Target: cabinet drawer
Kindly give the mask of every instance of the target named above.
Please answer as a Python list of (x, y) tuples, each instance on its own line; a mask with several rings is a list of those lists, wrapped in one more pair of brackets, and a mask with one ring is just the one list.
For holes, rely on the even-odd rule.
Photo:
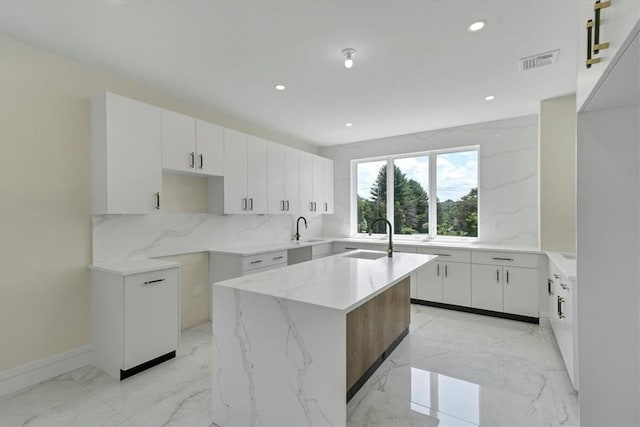
[(341, 253), (350, 251), (358, 249), (363, 249), (370, 250), (372, 246), (371, 244), (362, 243), (354, 242), (333, 242), (333, 253)]
[(123, 369), (129, 369), (177, 349), (179, 337), (179, 277), (177, 268), (173, 268), (146, 273), (126, 276), (124, 280), (124, 344)]
[(537, 268), (538, 264), (538, 254), (505, 252), (481, 251), (472, 251), (472, 263), (476, 264), (497, 265), (513, 266), (531, 268)]
[(267, 267), (278, 264), (287, 264), (287, 250), (283, 251), (278, 251), (248, 256), (243, 257), (242, 262), (242, 270), (244, 271)]
[(439, 261), (448, 262), (460, 262), (469, 263), (471, 260), (471, 250), (458, 249), (440, 248), (422, 247), (418, 246), (417, 249), (417, 253), (422, 254), (438, 255), (440, 257)]

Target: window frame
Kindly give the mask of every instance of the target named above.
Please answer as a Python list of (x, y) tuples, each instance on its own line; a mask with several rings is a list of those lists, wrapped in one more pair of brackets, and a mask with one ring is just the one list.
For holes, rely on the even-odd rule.
[[(480, 145), (471, 145), (442, 149), (437, 149), (411, 153), (404, 153), (356, 159), (351, 160), (350, 218), (350, 224), (351, 236), (359, 238), (370, 236), (366, 233), (358, 233), (358, 217), (357, 170), (358, 164), (379, 161), (386, 161), (387, 171), (394, 171), (394, 160), (408, 158), (429, 156), (429, 179), (427, 191), (429, 199), (429, 233), (416, 235), (398, 234), (394, 231), (393, 237), (401, 240), (457, 242), (474, 242), (480, 240), (480, 203), (481, 198), (480, 179)], [(442, 154), (461, 152), (476, 151), (477, 155), (477, 174), (476, 178), (477, 192), (478, 236), (474, 237), (441, 235), (437, 234), (437, 203), (431, 203), (433, 194), (437, 198), (437, 155)], [(393, 223), (394, 213), (394, 173), (387, 173), (387, 204), (386, 218)], [(378, 239), (385, 235), (378, 233), (371, 234)], [(435, 221), (431, 224), (433, 217)]]

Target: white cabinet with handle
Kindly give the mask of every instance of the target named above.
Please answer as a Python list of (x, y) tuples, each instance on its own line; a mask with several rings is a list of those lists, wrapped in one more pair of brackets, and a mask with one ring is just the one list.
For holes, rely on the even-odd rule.
[(418, 299), (428, 301), (461, 306), (471, 306), (471, 285), (470, 252), (466, 250), (422, 248), (418, 247), (417, 252), (440, 256), (437, 260), (428, 264), (417, 272), (416, 278), (417, 282), (416, 290)]
[(162, 110), (162, 169), (208, 175), (223, 175), (223, 127), (168, 110)]
[(92, 272), (91, 315), (92, 319), (92, 347), (93, 363), (115, 378), (124, 379), (151, 366), (174, 357), (179, 343), (180, 322), (179, 317), (179, 272), (177, 266), (132, 274), (94, 270)]
[(329, 214), (334, 214), (334, 160), (324, 158), (323, 161), (324, 164), (323, 169), (323, 194), (322, 213)]
[(91, 159), (92, 189), (92, 215), (111, 214), (145, 214), (157, 212), (160, 208), (160, 191), (162, 183), (161, 158), (161, 109), (157, 107), (110, 93), (106, 93), (91, 100)]
[(297, 212), (299, 205), (299, 154), (297, 150), (273, 142), (267, 141), (267, 163), (268, 171), (267, 175), (268, 191), (267, 189), (268, 198), (267, 205), (269, 214), (288, 214)]

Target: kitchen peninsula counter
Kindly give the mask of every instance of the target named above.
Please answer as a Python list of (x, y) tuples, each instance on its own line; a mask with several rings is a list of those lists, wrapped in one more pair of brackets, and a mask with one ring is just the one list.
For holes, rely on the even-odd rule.
[(408, 333), (410, 309), (409, 278), (412, 272), (436, 258), (432, 255), (395, 253), (393, 258), (362, 259), (376, 252), (355, 251), (212, 284), (213, 364), (213, 400), (214, 422), (221, 425), (346, 425), (346, 402)]

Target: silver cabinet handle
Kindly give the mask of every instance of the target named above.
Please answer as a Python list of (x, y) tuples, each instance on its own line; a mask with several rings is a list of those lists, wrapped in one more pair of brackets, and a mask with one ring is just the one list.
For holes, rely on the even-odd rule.
[(506, 270), (506, 283), (509, 284), (509, 270)]
[(264, 260), (254, 260), (256, 261), (251, 261), (250, 264), (258, 264), (262, 262)]
[(448, 277), (448, 266), (449, 265), (445, 264), (445, 277)]
[(195, 152), (191, 152), (190, 155), (190, 167), (193, 168), (195, 167)]
[(160, 193), (158, 192), (155, 193), (156, 199), (156, 209), (159, 210), (160, 208)]
[(246, 211), (247, 209), (247, 198), (243, 198), (242, 201), (242, 210)]
[(147, 281), (144, 282), (145, 285), (154, 284), (162, 282), (166, 280), (165, 278), (160, 278), (162, 279), (159, 279)]
[(513, 261), (513, 258), (496, 257), (492, 257), (493, 260), (508, 261)]
[(282, 259), (285, 257), (283, 256), (277, 256), (279, 257), (274, 257), (271, 259), (276, 260)]
[(203, 169), (203, 154), (199, 154), (200, 163), (199, 168), (199, 169)]
[(286, 204), (286, 211), (289, 211), (290, 209), (289, 199), (288, 201), (287, 199)]
[(253, 198), (249, 198), (249, 210), (251, 210), (252, 212), (253, 208)]
[(285, 202), (286, 201), (282, 200), (280, 202), (280, 209), (281, 211), (285, 211)]
[(565, 301), (563, 297), (558, 296), (557, 299), (557, 314), (560, 319), (565, 318), (565, 314), (562, 311), (562, 303), (566, 302)]
[(433, 255), (441, 256), (445, 257), (449, 257), (452, 255), (448, 254), (434, 253)]
[(437, 264), (437, 277), (441, 276), (440, 275), (440, 264)]
[(551, 279), (548, 279), (547, 284), (548, 282), (548, 295), (554, 295), (552, 291), (551, 286), (553, 282)]
[(351, 247), (346, 247), (343, 249), (348, 250), (356, 250), (359, 248)]
[(496, 272), (496, 280), (498, 284), (499, 282), (499, 269), (497, 269)]
[(310, 202), (310, 210), (312, 213), (313, 209), (313, 202)]
[(328, 204), (329, 203), (325, 202), (325, 212), (328, 212)]

